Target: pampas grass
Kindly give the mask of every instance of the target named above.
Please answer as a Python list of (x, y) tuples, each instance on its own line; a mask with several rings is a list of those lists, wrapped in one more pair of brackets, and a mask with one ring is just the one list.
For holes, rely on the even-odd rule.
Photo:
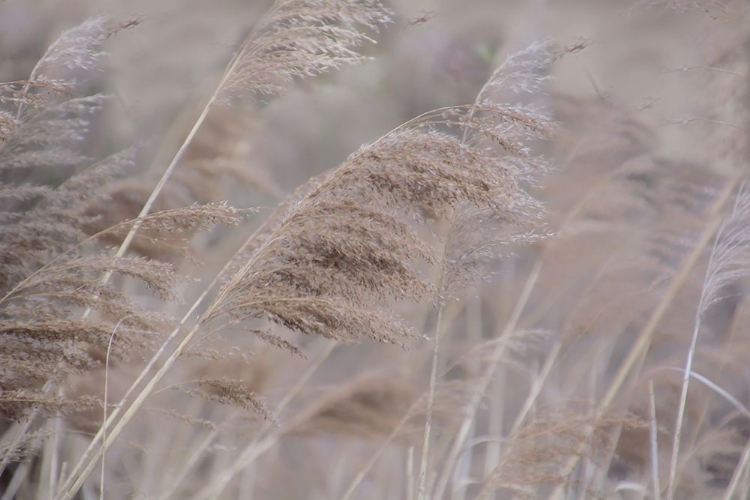
[[(405, 59), (388, 57), (416, 39), (415, 30), (465, 30), (442, 12), (408, 12), (411, 2), (276, 0), (254, 19), (236, 21), (242, 39), (215, 60), (212, 89), (199, 85), (180, 113), (157, 117), (173, 126), (150, 137), (122, 138), (130, 98), (118, 86), (117, 50), (153, 19), (93, 17), (50, 37), (49, 47), (0, 85), (0, 493), (3, 498), (385, 498), (426, 499), (555, 498), (737, 498), (748, 486), (746, 290), (748, 196), (741, 162), (746, 161), (745, 112), (748, 63), (726, 49), (748, 39), (739, 3), (697, 11), (650, 4), (668, 20), (671, 36), (689, 39), (713, 21), (729, 25), (706, 48), (706, 63), (691, 63), (668, 90), (686, 97), (702, 67), (714, 93), (663, 105), (627, 106), (625, 95), (599, 87), (592, 51), (610, 52), (607, 43), (552, 43), (536, 28), (502, 37), (455, 36), (439, 55), (471, 53), (473, 96), (407, 117), (385, 105), (395, 78), (381, 75)], [(368, 139), (331, 169), (315, 173), (285, 196), (287, 172), (257, 150), (259, 132), (281, 112), (301, 120), (305, 99), (335, 99), (346, 83), (363, 94), (353, 111), (367, 117)], [(331, 107), (330, 115), (311, 117), (320, 137), (349, 135)], [(585, 60), (587, 84), (562, 85), (553, 77)], [(621, 27), (650, 33), (638, 5)], [(465, 63), (445, 59), (440, 79)], [(510, 3), (503, 3), (504, 17), (521, 19)], [(498, 10), (478, 4), (474, 8), (494, 19)], [(660, 61), (669, 57), (659, 45), (648, 45)]]

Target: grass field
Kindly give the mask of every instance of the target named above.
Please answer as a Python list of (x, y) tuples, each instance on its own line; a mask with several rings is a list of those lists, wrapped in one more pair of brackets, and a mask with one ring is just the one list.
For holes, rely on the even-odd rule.
[(134, 0), (0, 1), (0, 500), (13, 499), (557, 499), (740, 500), (750, 496), (750, 347), (747, 278), (750, 268), (750, 194), (746, 185), (749, 138), (750, 6), (738, 1), (450, 0)]

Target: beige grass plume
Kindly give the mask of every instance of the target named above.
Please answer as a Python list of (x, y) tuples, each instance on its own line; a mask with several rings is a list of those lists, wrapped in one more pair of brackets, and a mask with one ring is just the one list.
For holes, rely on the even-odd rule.
[[(251, 243), (252, 251), (237, 273), (229, 280), (209, 310), (207, 320), (258, 325), (253, 321), (264, 317), (291, 329), (346, 341), (368, 338), (401, 344), (415, 333), (384, 305), (390, 300), (430, 301), (443, 292), (418, 269), (425, 264), (452, 267), (446, 275), (458, 282), (458, 275), (473, 268), (478, 255), (492, 246), (492, 242), (460, 238), (465, 243), (449, 246), (447, 260), (435, 254), (440, 245), (419, 227), (434, 228), (433, 222), (450, 216), (455, 219), (457, 232), (477, 234), (494, 224), (527, 229), (542, 218), (542, 206), (528, 194), (523, 186), (542, 166), (526, 145), (528, 139), (545, 136), (551, 129), (551, 122), (532, 106), (497, 104), (482, 95), (475, 105), (436, 109), (406, 123), (351, 155), (346, 162), (322, 179), (314, 179), (313, 186), (297, 203), (282, 208), (283, 214), (259, 245)], [(507, 81), (511, 90), (520, 88), (534, 66), (520, 64), (520, 56), (495, 74), (485, 90)], [(508, 241), (514, 238), (501, 232), (497, 240)], [(522, 55), (530, 59), (537, 47)], [(487, 146), (500, 145), (500, 153)]]

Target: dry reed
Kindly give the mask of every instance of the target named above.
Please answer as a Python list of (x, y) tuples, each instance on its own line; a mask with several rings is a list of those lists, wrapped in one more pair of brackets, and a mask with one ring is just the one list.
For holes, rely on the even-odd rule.
[[(128, 113), (108, 52), (152, 20), (148, 15), (124, 22), (96, 16), (66, 31), (0, 87), (0, 497), (5, 498), (317, 498), (740, 499), (750, 487), (747, 370), (748, 193), (742, 186), (748, 150), (746, 105), (748, 71), (746, 7), (737, 2), (640, 2), (614, 22), (650, 62), (669, 58), (646, 19), (658, 15), (686, 53), (696, 35), (722, 24), (703, 46), (703, 60), (662, 72), (663, 103), (629, 106), (624, 92), (598, 84), (611, 67), (595, 59), (614, 43), (577, 42), (559, 50), (546, 40), (514, 49), (542, 36), (541, 28), (505, 28), (503, 35), (466, 34), (443, 12), (408, 12), (413, 3), (370, 0), (275, 0), (253, 22), (236, 21), (241, 43), (213, 63), (213, 90), (197, 89), (178, 114), (157, 117), (173, 127), (162, 135), (124, 142), (106, 118)], [(281, 112), (296, 118), (300, 103), (339, 92), (345, 82), (362, 94), (356, 111), (372, 114), (372, 137), (334, 168), (311, 177), (272, 209), (238, 209), (219, 199), (239, 197), (242, 206), (281, 199), (284, 171), (252, 151), (260, 129)], [(434, 64), (414, 65), (415, 82), (459, 74), (454, 96), (466, 97), (466, 84), (486, 79), (472, 103), (423, 111), (419, 95), (402, 108), (422, 113), (394, 128), (404, 110), (381, 110), (388, 127), (375, 113), (404, 58), (397, 54), (436, 24), (451, 41)], [(580, 55), (586, 63), (587, 83), (565, 88), (551, 77)], [(321, 135), (347, 136), (333, 109), (315, 122)], [(688, 98), (695, 81), (711, 91)], [(330, 72), (375, 59), (359, 71)], [(475, 8), (494, 20), (497, 5)], [(505, 1), (508, 20), (521, 16)], [(595, 14), (569, 3), (577, 16)], [(540, 1), (533, 12), (554, 12)]]

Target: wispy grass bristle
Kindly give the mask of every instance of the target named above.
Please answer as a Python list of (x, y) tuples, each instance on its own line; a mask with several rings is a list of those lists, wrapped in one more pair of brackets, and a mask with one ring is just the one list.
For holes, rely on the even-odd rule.
[(255, 28), (252, 35), (241, 47), (220, 88), (220, 94), (229, 95), (248, 90), (261, 96), (272, 96), (283, 92), (296, 80), (321, 74), (346, 65), (363, 61), (364, 57), (356, 49), (365, 42), (372, 40), (363, 30), (376, 31), (391, 21), (391, 13), (378, 0), (342, 1), (318, 0), (290, 0), (276, 3)]

